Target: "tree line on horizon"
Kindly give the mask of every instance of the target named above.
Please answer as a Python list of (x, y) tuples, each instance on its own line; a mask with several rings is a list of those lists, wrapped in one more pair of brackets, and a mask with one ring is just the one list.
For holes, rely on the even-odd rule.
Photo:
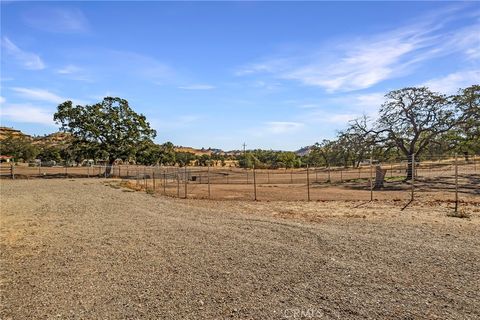
[(414, 154), (418, 160), (456, 153), (467, 156), (480, 153), (480, 85), (472, 85), (451, 96), (430, 91), (427, 87), (409, 87), (389, 92), (385, 96), (385, 101), (380, 107), (376, 120), (363, 116), (348, 123), (344, 130), (339, 131), (335, 139), (325, 139), (314, 144), (304, 156), (292, 152), (257, 149), (235, 155), (227, 155), (219, 153), (196, 155), (192, 153), (175, 151), (174, 143), (157, 144), (153, 142), (157, 132), (151, 128), (145, 116), (137, 113), (129, 106), (128, 101), (117, 97), (106, 97), (101, 102), (90, 105), (75, 105), (70, 101), (66, 101), (58, 106), (54, 119), (60, 126), (60, 131), (71, 133), (71, 139), (67, 146), (35, 146), (30, 140), (15, 136), (8, 137), (0, 142), (0, 153), (14, 156), (18, 160), (29, 161), (33, 159), (52, 160), (59, 162), (81, 163), (85, 159), (103, 160), (111, 164), (120, 159), (124, 162), (131, 162), (148, 165), (188, 165), (192, 163), (203, 167), (213, 160), (224, 165), (226, 160), (237, 160), (240, 167), (275, 168), (289, 168), (309, 166), (334, 166), (357, 167), (363, 162), (371, 158), (381, 162), (403, 159), (411, 160)]

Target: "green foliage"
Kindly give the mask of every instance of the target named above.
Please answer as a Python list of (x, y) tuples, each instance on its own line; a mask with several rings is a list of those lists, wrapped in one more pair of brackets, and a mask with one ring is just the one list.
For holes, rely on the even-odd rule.
[(38, 155), (38, 157), (42, 162), (46, 162), (53, 161), (58, 162), (62, 161), (62, 153), (60, 148), (53, 146), (46, 146), (45, 148), (44, 146)]
[(135, 112), (130, 108), (127, 100), (119, 98), (105, 97), (103, 101), (92, 105), (80, 106), (82, 105), (73, 106), (72, 101), (67, 101), (59, 105), (57, 111), (54, 115), (54, 120), (61, 125), (61, 130), (71, 133), (75, 140), (73, 145), (80, 146), (86, 153), (97, 154), (101, 150), (109, 161), (111, 163), (117, 159), (127, 160), (134, 156), (143, 148), (155, 138), (156, 134), (155, 130), (151, 129), (149, 124), (144, 116)]
[(29, 161), (34, 159), (37, 155), (39, 151), (37, 147), (32, 144), (31, 140), (25, 137), (21, 136), (16, 136), (9, 134), (4, 139), (0, 141), (0, 154), (5, 155), (13, 156), (16, 161)]
[(181, 167), (189, 165), (190, 163), (196, 159), (195, 154), (188, 152), (176, 152), (175, 155), (176, 163)]

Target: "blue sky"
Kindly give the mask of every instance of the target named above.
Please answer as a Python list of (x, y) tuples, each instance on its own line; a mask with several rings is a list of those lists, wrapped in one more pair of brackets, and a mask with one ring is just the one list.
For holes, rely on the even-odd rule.
[(334, 136), (350, 120), (364, 114), (374, 116), (387, 91), (408, 86), (426, 85), (437, 92), (454, 93), (458, 88), (480, 83), (480, 2), (143, 2), (10, 2), (1, 3), (1, 123), (34, 134), (50, 133), (58, 129), (51, 118), (58, 104), (68, 99), (80, 104), (95, 103), (107, 95), (124, 97), (136, 111), (145, 114), (158, 133), (157, 142), (172, 141), (175, 145), (240, 149), (243, 142), (250, 148), (294, 150)]

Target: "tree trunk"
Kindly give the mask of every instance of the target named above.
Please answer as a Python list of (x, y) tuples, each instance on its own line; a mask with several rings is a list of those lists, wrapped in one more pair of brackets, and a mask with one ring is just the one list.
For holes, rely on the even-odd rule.
[(115, 161), (115, 159), (111, 160), (110, 160), (108, 165), (107, 165), (105, 169), (106, 171), (106, 177), (110, 177), (112, 172), (113, 165)]
[(384, 187), (384, 182), (387, 170), (386, 169), (382, 169), (380, 165), (377, 165), (375, 168), (375, 180), (374, 189), (378, 190)]

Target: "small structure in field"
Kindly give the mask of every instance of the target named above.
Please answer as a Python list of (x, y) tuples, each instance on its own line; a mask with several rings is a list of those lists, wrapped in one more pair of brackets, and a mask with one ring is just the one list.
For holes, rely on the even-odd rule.
[(14, 159), (13, 156), (4, 155), (0, 155), (0, 163), (8, 163), (12, 161), (13, 163)]

